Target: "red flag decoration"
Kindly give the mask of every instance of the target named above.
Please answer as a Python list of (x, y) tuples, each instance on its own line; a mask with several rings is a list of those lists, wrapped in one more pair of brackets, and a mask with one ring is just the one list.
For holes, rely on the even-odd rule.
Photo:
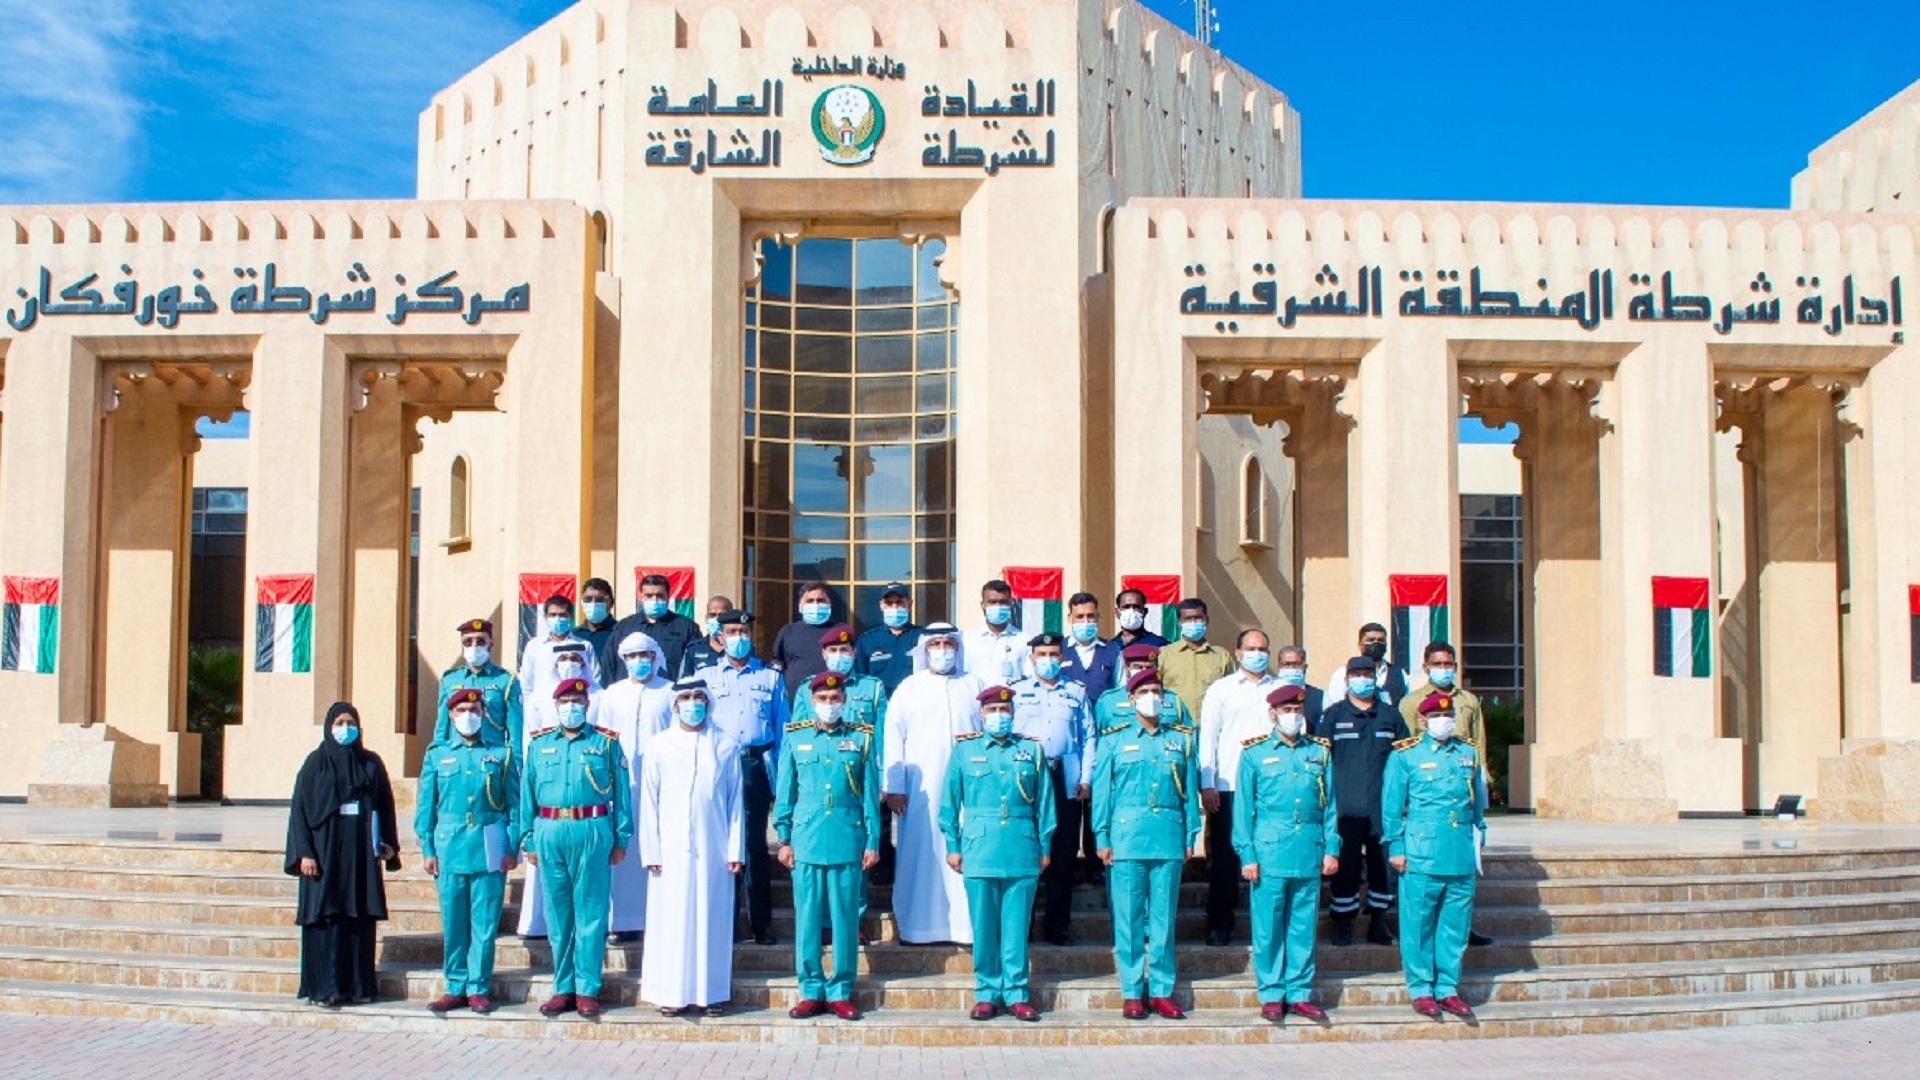
[(1427, 645), (1435, 641), (1446, 642), (1449, 635), (1448, 578), (1445, 574), (1389, 575), (1391, 615), (1391, 662), (1403, 671), (1412, 672), (1414, 661), (1423, 660)]
[(635, 570), (636, 601), (639, 593), (640, 581), (647, 576), (657, 574), (668, 578), (670, 609), (686, 618), (693, 618), (695, 607), (695, 571), (693, 567), (637, 566)]
[(1123, 575), (1121, 579), (1121, 591), (1138, 590), (1144, 594), (1148, 608), (1145, 628), (1171, 641), (1179, 641), (1177, 605), (1180, 598), (1181, 578), (1177, 575)]
[(1064, 632), (1063, 604), (1064, 572), (1062, 568), (1016, 567), (1003, 567), (1003, 577), (1011, 587), (1015, 602), (1015, 627), (1029, 636), (1043, 632), (1056, 634)]
[(1709, 579), (1654, 576), (1652, 579), (1654, 631), (1654, 675), (1661, 677), (1684, 677), (1707, 678), (1710, 674)]
[(54, 673), (57, 650), (59, 578), (53, 577), (5, 576), (4, 581), (4, 629), (0, 633), (0, 670), (47, 674)]
[(1920, 585), (1910, 585), (1909, 592), (1911, 671), (1911, 682), (1920, 683)]
[(542, 632), (542, 608), (548, 597), (555, 595), (564, 596), (571, 602), (577, 599), (576, 580), (572, 574), (524, 573), (519, 576), (519, 603), (520, 647), (523, 651), (526, 644), (537, 639)]
[(309, 673), (312, 669), (313, 612), (315, 574), (290, 574), (286, 575), (263, 575), (256, 578), (256, 618), (255, 671), (261, 673)]

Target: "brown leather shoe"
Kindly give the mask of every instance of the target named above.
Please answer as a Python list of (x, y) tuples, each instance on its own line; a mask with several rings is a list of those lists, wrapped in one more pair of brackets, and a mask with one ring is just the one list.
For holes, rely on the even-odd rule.
[(468, 1008), (477, 1014), (485, 1015), (493, 1011), (494, 1006), (489, 996), (484, 994), (470, 995), (466, 998)]
[(985, 1021), (993, 1019), (998, 1013), (997, 1005), (990, 1002), (977, 1002), (970, 1011), (969, 1018), (974, 1021)]
[(594, 1020), (600, 1018), (602, 1011), (601, 1006), (596, 997), (587, 995), (578, 995), (576, 999), (576, 1012), (584, 1019)]
[(1431, 1018), (1438, 1018), (1441, 1014), (1441, 1008), (1432, 996), (1423, 996), (1415, 999), (1412, 1003), (1413, 1010), (1420, 1015)]
[(1146, 1005), (1162, 1017), (1171, 1020), (1182, 1020), (1186, 1018), (1186, 1014), (1170, 998), (1156, 997), (1148, 1000)]
[(451, 1011), (466, 1007), (468, 1001), (463, 997), (449, 993), (445, 993), (427, 1004), (427, 1008), (432, 1012), (438, 1015), (443, 1015)]
[(1280, 1022), (1284, 1017), (1286, 1010), (1286, 1006), (1278, 1002), (1268, 1002), (1261, 1006), (1260, 1015), (1263, 1020), (1270, 1022)]
[(810, 1019), (829, 1011), (826, 1002), (815, 999), (807, 999), (799, 1002), (789, 1010), (789, 1016), (794, 1019)]
[(1039, 1012), (1028, 1002), (1018, 1002), (1008, 1006), (1008, 1010), (1015, 1020), (1026, 1022), (1035, 1022), (1039, 1020)]
[(1328, 1015), (1325, 1010), (1318, 1006), (1309, 1002), (1289, 1003), (1286, 1007), (1287, 1011), (1306, 1020), (1317, 1023), (1323, 1023), (1327, 1021)]
[(1137, 998), (1123, 999), (1123, 1018), (1130, 1020), (1140, 1020), (1146, 1018), (1146, 1010), (1141, 1000)]
[(843, 999), (828, 1002), (827, 1007), (838, 1018), (849, 1021), (859, 1021), (862, 1017), (861, 1012), (848, 1000)]
[(573, 1010), (575, 1006), (575, 996), (570, 993), (556, 993), (545, 1003), (539, 1007), (539, 1012), (544, 1016), (552, 1018)]
[(1459, 1017), (1471, 1017), (1473, 1013), (1472, 1008), (1461, 998), (1455, 993), (1439, 1000), (1438, 1007), (1445, 1012)]

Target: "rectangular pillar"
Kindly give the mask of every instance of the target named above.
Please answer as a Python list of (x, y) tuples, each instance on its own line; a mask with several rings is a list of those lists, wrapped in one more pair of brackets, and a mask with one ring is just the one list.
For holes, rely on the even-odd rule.
[(1296, 491), (1295, 514), (1298, 567), (1296, 578), (1296, 620), (1301, 643), (1308, 649), (1310, 682), (1325, 687), (1353, 653), (1355, 628), (1349, 604), (1352, 595), (1348, 444), (1355, 428), (1350, 418), (1339, 411), (1335, 393), (1322, 390), (1310, 396), (1287, 435), (1286, 448), (1295, 461)]
[(351, 413), (348, 425), (348, 470), (346, 549), (348, 574), (346, 678), (348, 697), (361, 709), (367, 746), (383, 756), (393, 776), (410, 775), (432, 734), (432, 713), (426, 713), (425, 730), (408, 739), (406, 708), (409, 599), (409, 562), (411, 447), (415, 439), (396, 379), (383, 378), (368, 390), (363, 406)]

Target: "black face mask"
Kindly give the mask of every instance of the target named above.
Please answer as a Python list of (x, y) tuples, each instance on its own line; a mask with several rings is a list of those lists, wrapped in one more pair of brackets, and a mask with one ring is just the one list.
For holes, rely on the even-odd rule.
[(1387, 650), (1387, 644), (1382, 642), (1362, 644), (1361, 653), (1368, 658), (1377, 661), (1385, 657)]

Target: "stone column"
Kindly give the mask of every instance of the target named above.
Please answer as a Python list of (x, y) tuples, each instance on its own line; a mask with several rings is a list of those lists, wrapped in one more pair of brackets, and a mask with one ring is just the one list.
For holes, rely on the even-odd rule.
[(412, 772), (419, 752), (431, 738), (432, 713), (425, 714), (426, 730), (408, 739), (406, 716), (411, 457), (418, 440), (396, 378), (378, 378), (369, 385), (357, 379), (348, 387), (354, 407), (347, 426), (348, 453), (346, 552), (347, 598), (345, 673), (348, 697), (359, 707), (364, 721), (362, 739), (385, 760), (393, 777)]
[(1301, 407), (1290, 412), (1283, 449), (1295, 462), (1296, 582), (1294, 615), (1301, 643), (1308, 649), (1311, 682), (1324, 686), (1353, 653), (1355, 627), (1348, 604), (1352, 595), (1348, 444), (1355, 427), (1350, 416), (1341, 410), (1344, 403), (1337, 388), (1315, 383)]
[[(258, 340), (247, 399), (251, 425), (247, 576), (250, 602), (261, 575), (315, 574), (310, 672), (256, 672), (255, 618), (250, 618), (242, 654), (248, 669), (244, 680), (242, 722), (227, 731), (224, 763), (226, 795), (246, 799), (287, 799), (300, 764), (322, 736), (320, 725), (328, 706), (347, 692), (345, 543), (347, 513), (348, 359), (341, 347), (317, 328), (278, 325)], [(378, 706), (362, 713), (370, 731), (384, 722)]]

